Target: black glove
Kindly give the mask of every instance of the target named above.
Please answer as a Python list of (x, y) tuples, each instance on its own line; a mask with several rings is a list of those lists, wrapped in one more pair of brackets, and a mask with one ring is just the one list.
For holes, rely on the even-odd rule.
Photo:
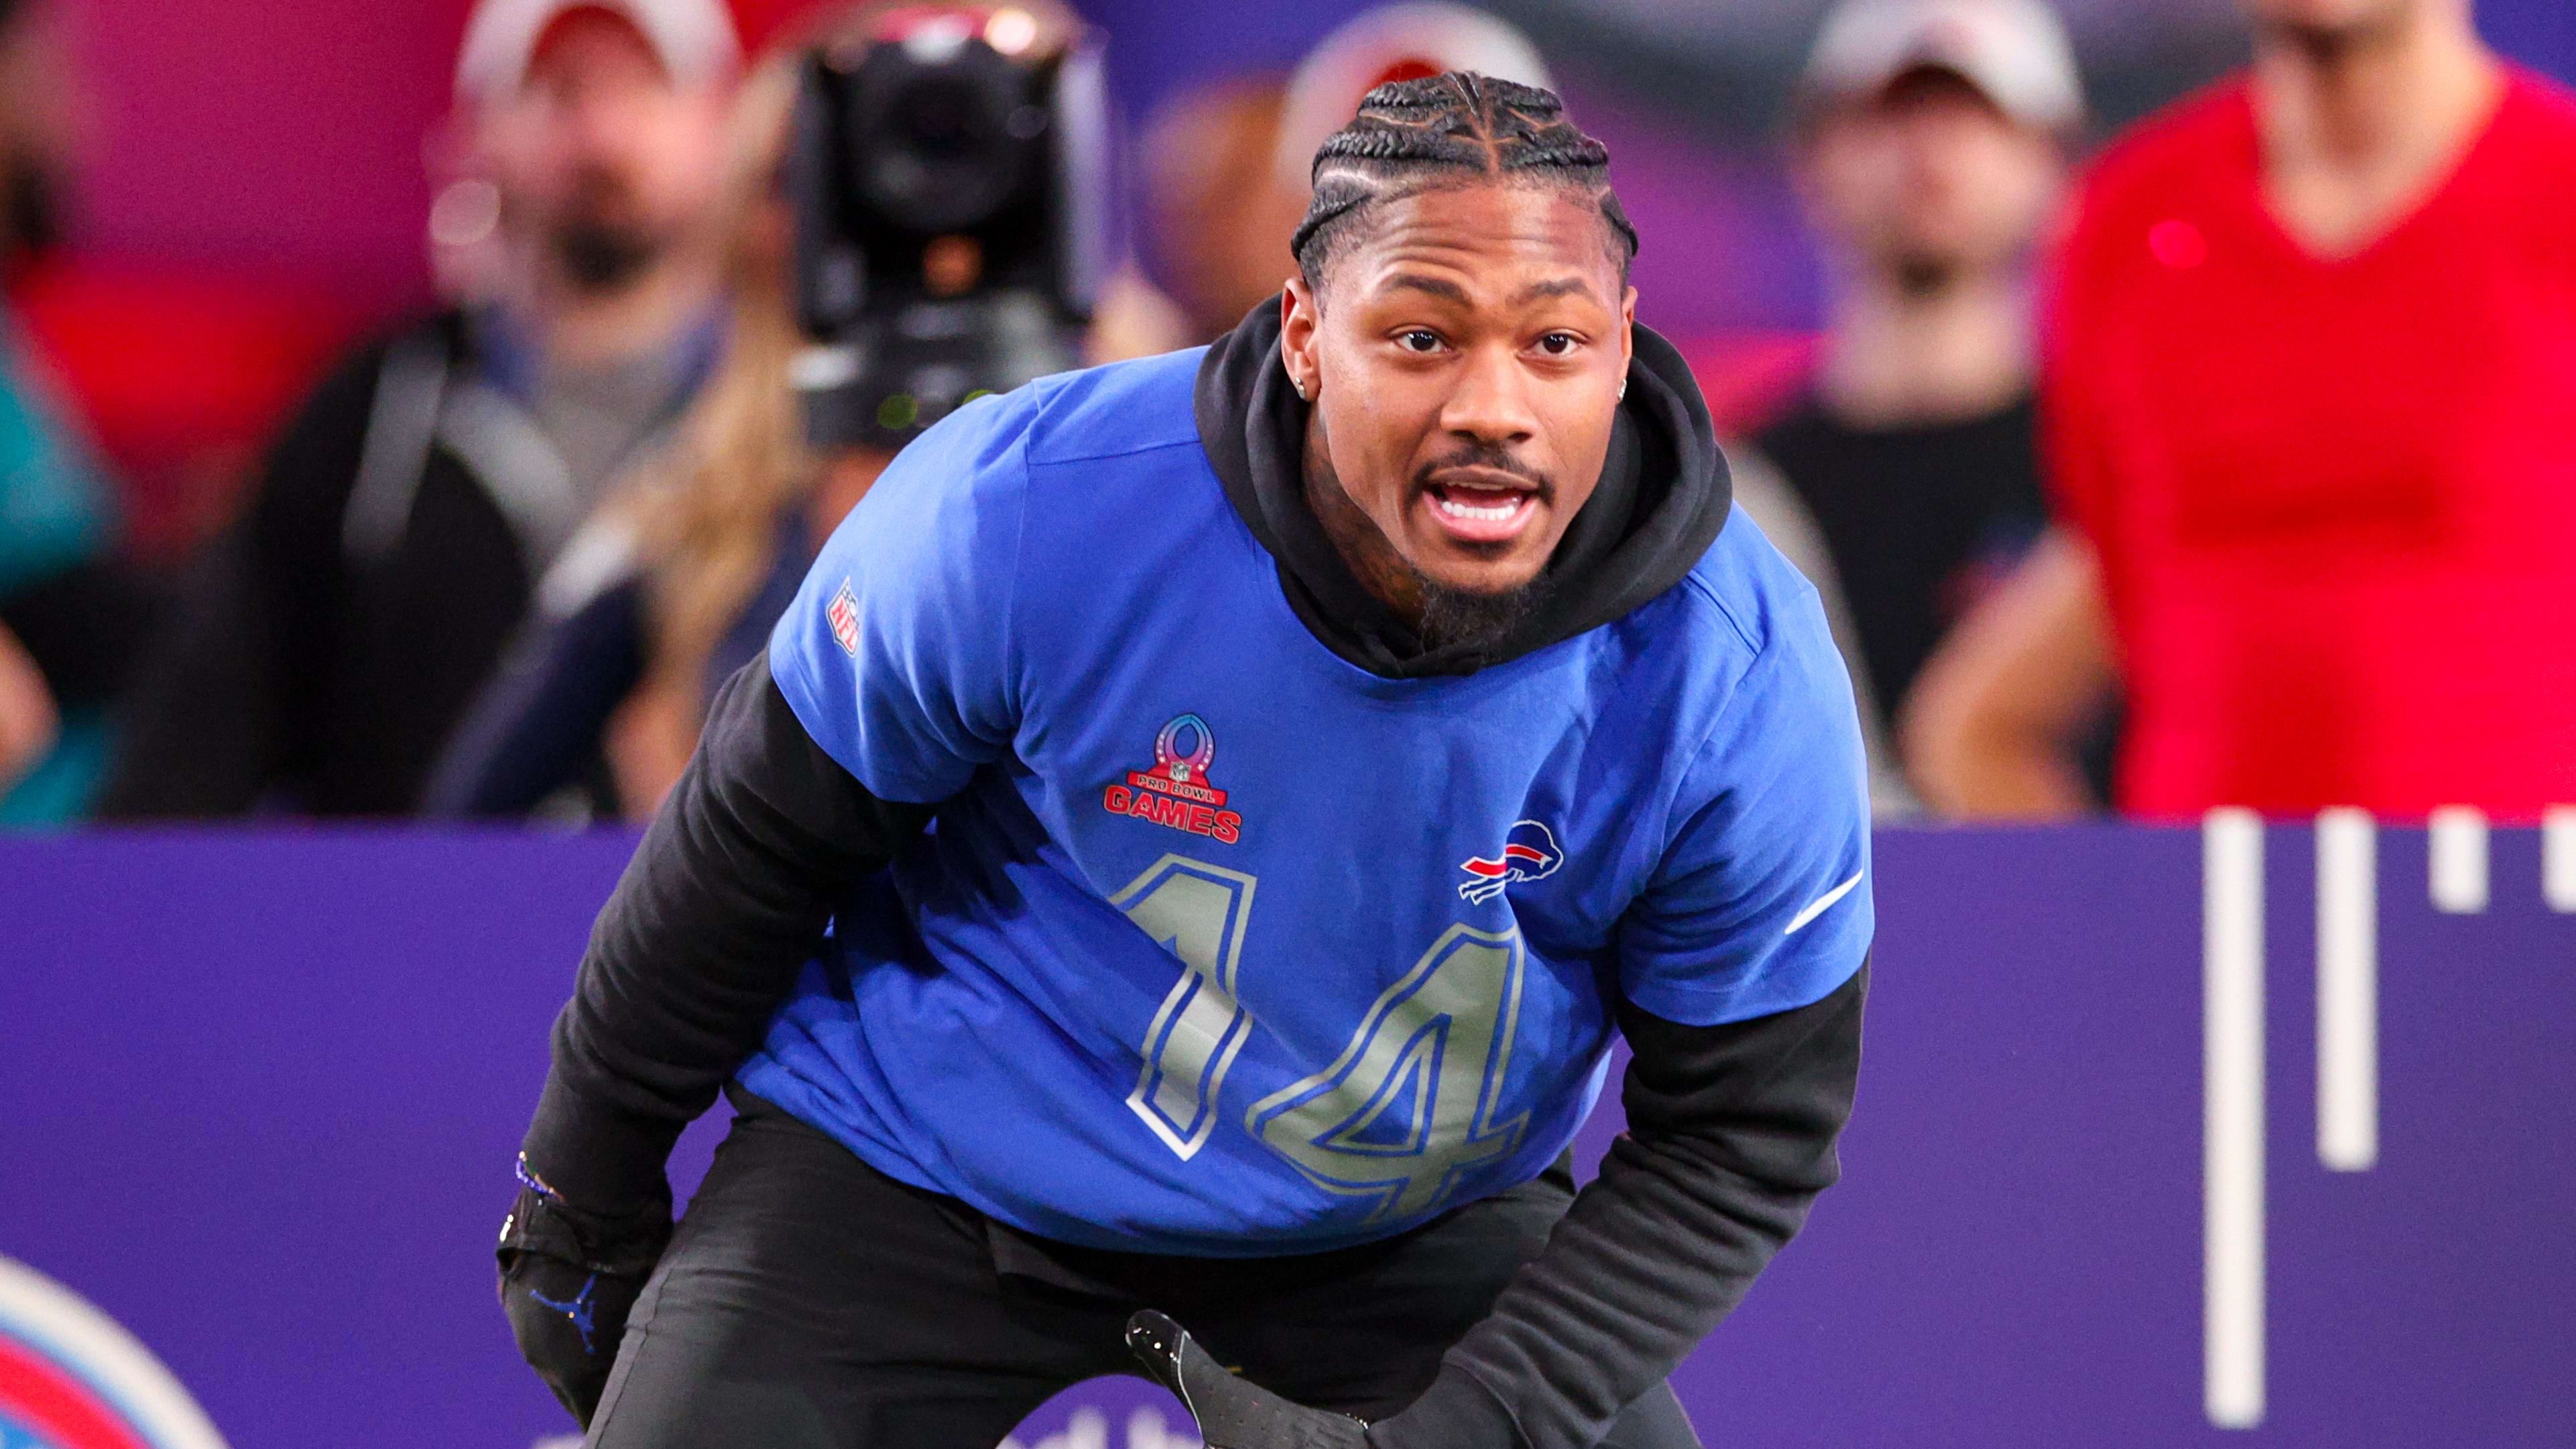
[(586, 1430), (605, 1387), (629, 1314), (672, 1232), (667, 1202), (624, 1217), (590, 1213), (568, 1205), (528, 1175), (522, 1166), (522, 1189), (503, 1227), (497, 1250), (500, 1298), (521, 1354)]
[(1194, 1416), (1207, 1449), (1364, 1449), (1366, 1424), (1356, 1418), (1301, 1406), (1232, 1374), (1210, 1357), (1176, 1322), (1161, 1313), (1149, 1310), (1131, 1316), (1127, 1329), (1128, 1346), (1155, 1378), (1179, 1397)]

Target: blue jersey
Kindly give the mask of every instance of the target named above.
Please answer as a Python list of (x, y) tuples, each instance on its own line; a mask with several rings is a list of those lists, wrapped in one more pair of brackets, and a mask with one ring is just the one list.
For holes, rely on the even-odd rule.
[(1042, 1236), (1095, 1247), (1222, 1256), (1315, 1251), (1382, 1237), (1535, 1176), (1563, 1150), (1600, 1091), (1617, 995), (1672, 1022), (1714, 1025), (1811, 1005), (1854, 975), (1873, 935), (1864, 772), (1851, 691), (1815, 594), (1739, 511), (1684, 581), (1618, 620), (1465, 676), (1395, 680), (1349, 664), (1306, 629), (1283, 594), (1278, 565), (1230, 504), (1192, 421), (1193, 352), (1058, 377), (963, 409), (904, 450), (824, 550), (769, 646), (777, 686), (817, 742), (881, 799), (943, 804), (929, 838), (851, 900), (741, 1080), (887, 1173)]

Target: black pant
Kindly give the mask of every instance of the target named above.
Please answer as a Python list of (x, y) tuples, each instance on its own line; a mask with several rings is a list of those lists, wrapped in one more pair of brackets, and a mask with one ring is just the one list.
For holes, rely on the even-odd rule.
[[(632, 1317), (588, 1442), (599, 1449), (673, 1449), (760, 1444), (765, 1449), (991, 1449), (1044, 1400), (1082, 1379), (1136, 1371), (1122, 1340), (1127, 1315), (1149, 1305), (1174, 1315), (1221, 1361), (1294, 1400), (1375, 1420), (1398, 1411), (1428, 1387), (1444, 1350), (1484, 1315), (1516, 1269), (1537, 1252), (1573, 1194), (1564, 1168), (1382, 1244), (1283, 1259), (1220, 1260), (1117, 1254), (1040, 1244), (999, 1227), (959, 1201), (893, 1182), (811, 1127), (736, 1089), (739, 1117)], [(1699, 1449), (1670, 1387), (1660, 1386), (1628, 1410), (1604, 1442), (1613, 1449)]]

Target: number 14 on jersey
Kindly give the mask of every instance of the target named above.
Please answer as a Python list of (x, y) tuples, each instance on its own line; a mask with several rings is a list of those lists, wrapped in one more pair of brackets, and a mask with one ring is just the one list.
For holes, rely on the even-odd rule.
[[(1519, 1148), (1528, 1114), (1496, 1118), (1511, 1060), (1525, 973), (1525, 953), (1517, 931), (1497, 935), (1454, 924), (1363, 1012), (1342, 1052), (1328, 1065), (1255, 1103), (1246, 1112), (1245, 1129), (1327, 1191), (1380, 1199), (1377, 1216), (1413, 1216), (1443, 1204), (1465, 1172)], [(1215, 1127), (1219, 1089), (1254, 1024), (1236, 996), (1242, 948), (1257, 881), (1250, 875), (1168, 854), (1111, 899), (1137, 926), (1179, 958), (1183, 969), (1140, 1044), (1144, 1064), (1128, 1105), (1185, 1161), (1200, 1151)]]

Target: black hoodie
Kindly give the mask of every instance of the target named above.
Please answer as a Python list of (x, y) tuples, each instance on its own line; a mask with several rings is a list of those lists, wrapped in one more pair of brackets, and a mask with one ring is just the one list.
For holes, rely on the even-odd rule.
[(1431, 651), (1350, 572), (1303, 496), (1302, 463), (1309, 407), (1293, 390), (1278, 359), (1279, 305), (1275, 298), (1256, 308), (1205, 356), (1197, 379), (1194, 414), (1202, 443), (1238, 514), (1279, 562), (1283, 592), (1309, 630), (1346, 660), (1373, 673), (1398, 678), (1471, 673), (1613, 621), (1672, 588), (1702, 559), (1727, 519), (1732, 500), (1728, 471), (1702, 398), (1679, 352), (1649, 329), (1638, 327), (1630, 379), (1598, 488), (1572, 521), (1548, 567), (1550, 587), (1543, 600), (1510, 636), (1491, 649), (1460, 645)]
[[(1447, 1352), (1441, 1374), (1420, 1402), (1369, 1431), (1379, 1449), (1576, 1449), (1596, 1443), (1623, 1409), (1662, 1379), (1732, 1308), (1839, 1170), (1834, 1144), (1852, 1105), (1867, 966), (1846, 985), (1808, 1008), (1716, 1027), (1679, 1026), (1617, 1001), (1614, 1011), (1635, 1056), (1622, 1088), (1629, 1126), (1551, 1237), (1478, 1327)], [(850, 886), (907, 848), (937, 809), (876, 800), (802, 729), (761, 659), (737, 674), (715, 701), (698, 753), (654, 822), (596, 925), (573, 998), (555, 1024), (552, 1068), (524, 1147), (530, 1166), (573, 1205), (614, 1213), (668, 1199), (662, 1167), (677, 1136), (753, 1052)], [(1731, 509), (1726, 469), (1696, 387), (1672, 346), (1642, 327), (1606, 474), (1552, 558), (1549, 595), (1513, 633), (1489, 648), (1429, 650), (1353, 577), (1303, 500), (1301, 458), (1306, 418), (1277, 361), (1276, 307), (1263, 307), (1207, 354), (1195, 406), (1201, 440), (1239, 513), (1277, 560), (1284, 594), (1317, 637), (1354, 664), (1391, 678), (1472, 672), (1614, 620), (1671, 588), (1700, 561)]]

